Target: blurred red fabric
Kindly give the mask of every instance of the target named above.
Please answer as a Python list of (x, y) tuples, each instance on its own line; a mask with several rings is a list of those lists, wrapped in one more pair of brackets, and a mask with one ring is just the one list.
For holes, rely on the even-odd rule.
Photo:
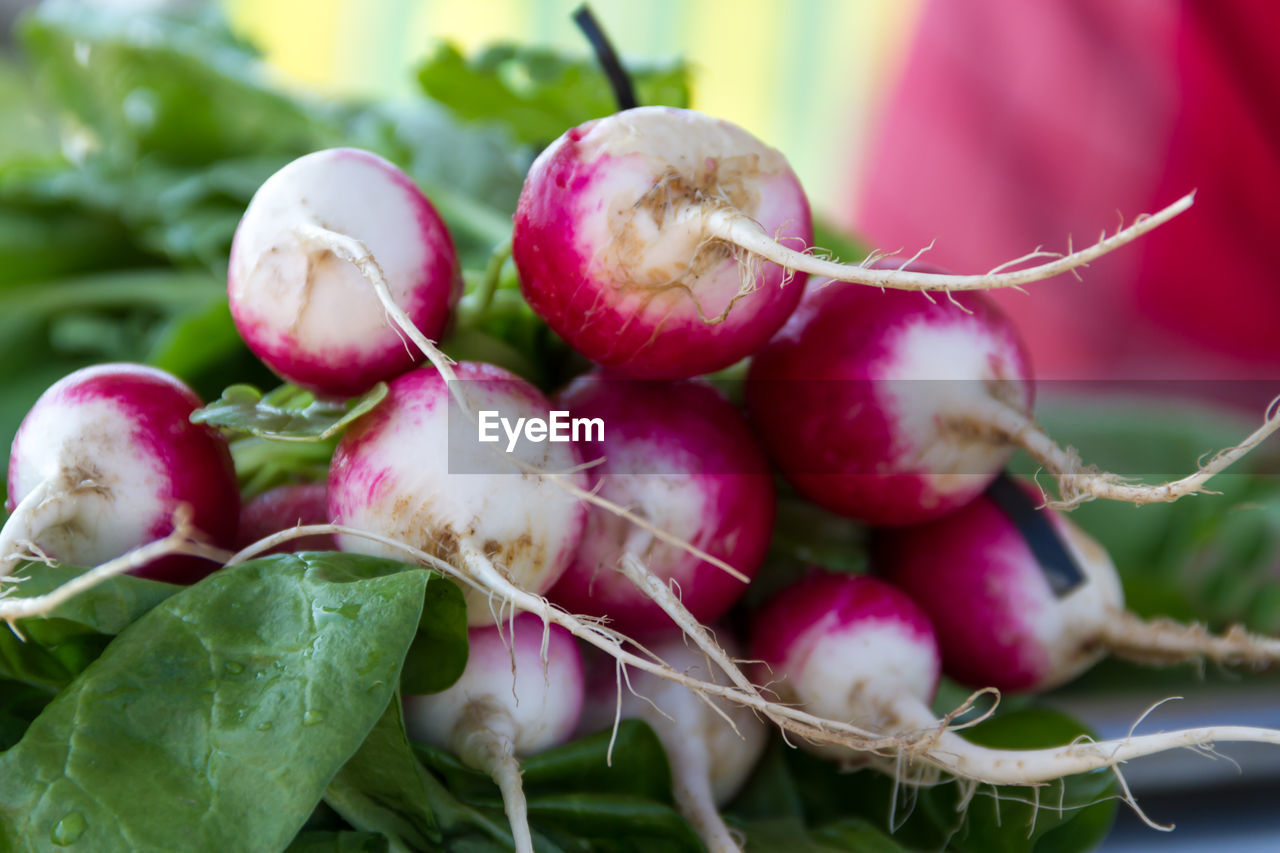
[(1025, 332), (1040, 378), (1107, 379), (1121, 378), (1280, 379), (1280, 271), (1271, 255), (1280, 219), (1280, 2), (1062, 0), (1010, 3), (1003, 0), (931, 0), (926, 4), (902, 77), (878, 125), (861, 180), (854, 225), (880, 248), (914, 250), (938, 238), (927, 258), (961, 272), (983, 271), (1037, 247), (1061, 250), (1069, 233), (1078, 247), (1135, 215), (1156, 210), (1195, 188), (1196, 204), (1173, 222), (1083, 271), (1083, 283), (1064, 277), (996, 296)]

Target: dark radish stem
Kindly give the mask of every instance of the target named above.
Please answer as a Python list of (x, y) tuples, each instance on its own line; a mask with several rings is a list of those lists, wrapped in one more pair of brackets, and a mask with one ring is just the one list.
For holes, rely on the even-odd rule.
[[(181, 506), (188, 506), (190, 525), (216, 547), (233, 543), (241, 504), (227, 441), (211, 427), (191, 423), (188, 416), (203, 403), (184, 383), (161, 370), (134, 364), (106, 364), (75, 371), (46, 390), (25, 417), (13, 441), (8, 470), (8, 509), (13, 513), (0, 532), (0, 576), (9, 575), (23, 556), (30, 553), (81, 566), (98, 565), (166, 535), (173, 529), (173, 516)], [(179, 583), (192, 583), (218, 567), (206, 560), (175, 554), (134, 570), (142, 576)]]
[[(941, 663), (936, 639), (926, 614), (901, 591), (872, 577), (820, 573), (786, 589), (756, 614), (751, 654), (763, 662), (760, 678), (769, 681), (783, 700), (795, 702), (823, 716), (913, 737), (919, 746), (905, 754), (960, 777), (993, 784), (1032, 785), (1104, 767), (1114, 768), (1125, 761), (1175, 748), (1233, 741), (1280, 744), (1280, 732), (1253, 727), (1229, 726), (1179, 730), (1098, 742), (1083, 741), (1049, 749), (1005, 750), (982, 747), (965, 740), (932, 714), (928, 706), (935, 692)], [(830, 757), (848, 759), (860, 757), (841, 748), (801, 742), (800, 746)]]
[[(1086, 469), (1072, 451), (1059, 448), (1031, 420), (1034, 380), (1026, 347), (1013, 324), (984, 293), (958, 294), (944, 302), (902, 292), (878, 293), (846, 282), (809, 287), (800, 306), (775, 337), (753, 357), (746, 387), (746, 404), (771, 456), (788, 480), (809, 499), (833, 511), (881, 526), (912, 524), (939, 518), (973, 500), (1002, 469), (1018, 445), (1056, 476), (1065, 506), (1095, 497), (1142, 503), (1173, 500), (1202, 489), (1207, 481), (1280, 427), (1280, 417), (1274, 415), (1239, 447), (1226, 451), (1189, 477), (1165, 485), (1122, 484), (1116, 476)], [(880, 258), (874, 265), (901, 266), (901, 261)], [(915, 262), (915, 269), (933, 269)]]
[(573, 20), (591, 44), (597, 59), (613, 90), (618, 110), (628, 110), (639, 105), (631, 78), (626, 72), (607, 36), (587, 4), (583, 3), (573, 14)]
[(944, 669), (952, 677), (973, 687), (994, 687), (1004, 692), (1041, 691), (1066, 683), (1109, 653), (1150, 664), (1170, 664), (1206, 658), (1222, 663), (1270, 664), (1280, 661), (1280, 640), (1250, 634), (1236, 627), (1224, 636), (1212, 636), (1203, 627), (1164, 620), (1145, 621), (1125, 609), (1119, 576), (1104, 548), (1067, 519), (1047, 508), (1038, 509), (1035, 486), (999, 479), (988, 493), (951, 515), (925, 525), (876, 532), (873, 548), (875, 568), (926, 611), (939, 637)]
[(567, 741), (579, 721), (585, 688), (579, 648), (568, 632), (558, 626), (544, 624), (536, 617), (526, 612), (504, 624), (470, 629), (468, 663), (460, 679), (442, 693), (404, 697), (406, 729), (411, 738), (453, 751), (467, 765), (489, 774), (500, 788), (517, 852), (533, 853), (518, 757), (538, 752)]

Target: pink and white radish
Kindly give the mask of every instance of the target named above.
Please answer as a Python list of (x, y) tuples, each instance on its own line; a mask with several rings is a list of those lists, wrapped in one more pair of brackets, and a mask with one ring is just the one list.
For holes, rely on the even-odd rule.
[[(278, 486), (257, 495), (245, 503), (241, 511), (236, 544), (237, 549), (245, 548), (273, 534), (302, 525), (323, 524), (327, 522), (327, 494), (325, 483), (296, 483)], [(322, 551), (337, 550), (336, 540), (330, 533), (292, 539), (262, 553), (266, 554), (305, 551)]]
[[(470, 571), (537, 595), (547, 591), (570, 564), (582, 533), (587, 508), (566, 484), (583, 493), (587, 478), (577, 467), (581, 460), (573, 443), (531, 442), (523, 432), (513, 459), (508, 459), (502, 444), (479, 444), (474, 421), (460, 414), (444, 378), (433, 368), (418, 368), (391, 381), (386, 399), (348, 427), (333, 456), (328, 483), (328, 516), (333, 523), (376, 533), (449, 561), (459, 562)], [(498, 367), (463, 361), (456, 372), (477, 412), (493, 411), (515, 424), (518, 418), (549, 420), (549, 403), (534, 386)], [(473, 589), (468, 592), (468, 619), (474, 625), (498, 622), (494, 601)], [(388, 545), (345, 534), (337, 538), (342, 550), (394, 557), (400, 553)], [(556, 473), (557, 477), (539, 476), (530, 469)]]
[(253, 196), (235, 233), (228, 272), (228, 294), (233, 320), (250, 349), (282, 378), (328, 397), (349, 397), (411, 369), (420, 359), (405, 337), (448, 374), (448, 362), (431, 341), (442, 335), (462, 288), (459, 265), (450, 236), (432, 205), (404, 172), (377, 155), (357, 149), (343, 148), (318, 151), (293, 161), (268, 179)]
[(1015, 447), (968, 432), (948, 431), (941, 421), (946, 412), (986, 401), (1022, 412), (1030, 412), (1034, 389), (1028, 351), (1007, 317), (983, 293), (961, 294), (939, 302), (920, 294), (876, 291), (844, 282), (810, 288), (790, 321), (752, 360), (744, 394), (752, 420), (779, 469), (805, 497), (830, 510), (879, 525), (899, 525), (940, 516), (970, 501), (1004, 467)]
[[(809, 254), (813, 236), (807, 199), (784, 157), (735, 125), (693, 111), (662, 107), (638, 107), (580, 125), (564, 134), (537, 158), (527, 177), (515, 216), (513, 251), (526, 301), (577, 351), (615, 372), (638, 378), (685, 378), (725, 367), (749, 355), (779, 327), (798, 302), (800, 286), (784, 287), (789, 276), (811, 274), (891, 288), (961, 290), (1016, 286), (1071, 270), (1133, 239), (1189, 207), (1190, 196), (1083, 251), (1035, 267), (973, 276), (953, 276), (834, 263)], [(1038, 251), (1014, 263), (1045, 256)]]
[(1206, 657), (1221, 662), (1271, 663), (1280, 660), (1280, 640), (1250, 635), (1237, 628), (1223, 637), (1211, 636), (1200, 626), (1187, 626), (1164, 620), (1146, 622), (1125, 609), (1121, 583), (1108, 553), (1077, 526), (1048, 508), (1038, 509), (1038, 489), (1001, 478), (987, 493), (950, 516), (922, 525), (878, 532), (874, 540), (874, 567), (927, 613), (938, 635), (945, 673), (964, 684), (1010, 692), (1047, 690), (1071, 680), (1109, 652), (1143, 662), (1166, 664)]
[[(673, 383), (629, 381), (594, 374), (578, 379), (555, 399), (574, 419), (591, 419), (602, 425), (602, 440), (579, 445), (584, 459), (604, 461), (588, 469), (593, 490), (608, 501), (626, 507), (651, 524), (735, 568), (738, 578), (684, 549), (656, 539), (652, 533), (597, 505), (589, 510), (583, 539), (570, 566), (548, 596), (571, 612), (610, 618), (611, 624), (633, 637), (671, 630), (673, 617), (685, 630), (717, 620), (738, 599), (766, 556), (775, 512), (774, 488), (767, 460), (740, 413), (707, 384), (688, 382)], [(683, 607), (671, 614), (651, 591), (657, 585), (672, 588)]]
[[(1280, 744), (1280, 732), (1255, 727), (1227, 726), (1170, 731), (1099, 742), (1081, 741), (1055, 748), (1023, 750), (994, 749), (973, 744), (949, 729), (948, 722), (935, 718), (930, 709), (941, 667), (938, 643), (926, 614), (899, 589), (871, 577), (818, 573), (781, 592), (756, 614), (750, 653), (761, 661), (760, 676), (785, 700), (832, 720), (843, 720), (903, 738), (899, 759), (915, 759), (963, 778), (994, 784), (1031, 785), (1120, 763), (1173, 748), (1233, 741)], [(801, 747), (838, 760), (864, 761), (870, 758), (882, 768), (893, 765), (833, 744), (799, 742)]]
[[(670, 763), (676, 805), (712, 853), (741, 850), (717, 809), (730, 802), (744, 786), (767, 746), (769, 729), (759, 716), (742, 706), (701, 698), (688, 688), (651, 673), (628, 674), (624, 685), (614, 661), (598, 656), (588, 657), (587, 701), (579, 728), (584, 735), (612, 724), (618, 716), (643, 720), (656, 732)], [(725, 684), (724, 674), (698, 650), (689, 647), (683, 635), (670, 636), (649, 646), (654, 655), (680, 672), (705, 682)], [(739, 654), (735, 643), (724, 644), (730, 654)]]
[[(774, 489), (768, 463), (739, 412), (708, 385), (697, 382), (628, 381), (595, 373), (575, 381), (556, 400), (579, 422), (600, 424), (601, 440), (583, 445), (583, 457), (603, 460), (589, 469), (595, 494), (607, 504), (592, 506), (575, 559), (547, 597), (570, 612), (607, 618), (611, 626), (636, 639), (680, 629), (737, 687), (754, 692), (755, 686), (705, 626), (719, 618), (741, 596), (766, 556), (775, 514)], [(612, 510), (621, 505), (646, 522), (640, 527)], [(677, 541), (660, 540), (654, 532), (663, 531)]]
[[(227, 441), (212, 427), (190, 423), (189, 415), (203, 404), (193, 391), (172, 375), (151, 367), (115, 363), (81, 369), (60, 380), (44, 392), (20, 424), (9, 457), (7, 508), (12, 514), (0, 534), (0, 577), (11, 573), (23, 556), (34, 551), (74, 565), (93, 566), (110, 561), (173, 532), (175, 514), (183, 507), (195, 534), (216, 547), (233, 544), (241, 501)], [(217, 568), (217, 564), (196, 556), (171, 554), (134, 570), (137, 575), (179, 583), (192, 583)]]
[(579, 721), (585, 689), (582, 663), (577, 644), (568, 632), (556, 625), (545, 626), (534, 614), (522, 613), (506, 624), (473, 628), (468, 632), (469, 650), (466, 668), (457, 682), (441, 693), (404, 697), (405, 725), (411, 739), (454, 752), (465, 764), (489, 774), (500, 787), (517, 852), (533, 853), (518, 757), (536, 753), (567, 741)]
[(512, 249), (526, 300), (572, 348), (619, 374), (645, 378), (684, 378), (722, 368), (745, 357), (772, 335), (799, 302), (802, 280), (783, 288), (788, 273), (777, 265), (739, 264), (739, 250), (729, 243), (712, 241), (698, 215), (729, 205), (770, 233), (806, 246), (813, 240), (808, 200), (784, 157), (737, 126), (692, 111), (644, 106), (595, 120), (568, 131), (539, 156), (529, 172), (516, 212)]
[(946, 301), (906, 292), (877, 292), (852, 284), (837, 282), (811, 288), (786, 325), (752, 360), (745, 395), (749, 411), (771, 456), (788, 480), (808, 499), (836, 512), (885, 527), (937, 519), (969, 502), (995, 478), (1017, 446), (1024, 449), (1057, 479), (1064, 506), (1095, 497), (1142, 503), (1172, 500), (1202, 490), (1204, 483), (1280, 427), (1280, 417), (1272, 417), (1241, 445), (1226, 452), (1187, 478), (1162, 485), (1125, 484), (1118, 477), (1084, 468), (1074, 453), (1056, 446), (1032, 421), (1033, 377), (1025, 344), (1010, 321), (984, 293), (959, 294)]

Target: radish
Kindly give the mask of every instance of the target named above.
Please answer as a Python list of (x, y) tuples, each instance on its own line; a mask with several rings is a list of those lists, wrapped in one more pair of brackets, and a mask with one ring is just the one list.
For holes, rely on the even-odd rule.
[(270, 177), (253, 196), (234, 235), (228, 274), (228, 296), (234, 322), (248, 345), (271, 369), (285, 379), (327, 397), (355, 396), (412, 368), (419, 360), (403, 339), (407, 337), (448, 376), (448, 362), (431, 341), (442, 334), (462, 288), (460, 268), (450, 236), (433, 206), (401, 170), (377, 155), (357, 149), (343, 148), (318, 151), (297, 159)]
[[(617, 373), (640, 378), (685, 378), (728, 366), (754, 352), (784, 321), (799, 301), (802, 279), (784, 288), (790, 275), (814, 274), (890, 288), (960, 290), (1016, 286), (1071, 270), (1133, 239), (1188, 208), (1190, 196), (1083, 251), (1034, 267), (973, 277), (879, 269), (835, 263), (808, 254), (813, 236), (807, 199), (784, 157), (735, 125), (693, 111), (662, 107), (638, 107), (583, 124), (566, 132), (537, 158), (527, 177), (516, 211), (512, 250), (526, 300), (548, 325), (583, 355)], [(1045, 256), (1037, 251), (1013, 263)]]
[[(603, 460), (591, 469), (596, 493), (604, 502), (591, 507), (576, 558), (547, 596), (569, 612), (604, 618), (632, 639), (678, 628), (738, 687), (755, 693), (755, 686), (705, 626), (717, 619), (741, 596), (766, 556), (775, 514), (774, 490), (767, 462), (738, 411), (708, 385), (692, 382), (636, 382), (595, 375), (580, 378), (557, 398), (577, 419), (603, 426), (602, 441), (583, 445), (583, 454)], [(614, 512), (620, 504), (647, 523), (640, 527)], [(676, 542), (657, 538), (657, 530), (673, 536)]]
[(1280, 640), (1249, 635), (1237, 628), (1222, 638), (1211, 636), (1198, 626), (1184, 626), (1165, 620), (1146, 622), (1125, 609), (1121, 584), (1111, 559), (1098, 543), (1065, 518), (1047, 508), (1037, 510), (1037, 489), (1000, 477), (985, 495), (945, 518), (914, 527), (880, 531), (874, 540), (874, 566), (928, 614), (940, 640), (944, 670), (953, 678), (975, 687), (990, 686), (1009, 692), (1046, 690), (1071, 680), (1109, 652), (1147, 663), (1171, 663), (1203, 657), (1222, 662), (1272, 663), (1280, 659)]
[[(577, 418), (594, 419), (603, 426), (603, 441), (580, 444), (583, 457), (604, 461), (589, 469), (593, 487), (606, 500), (626, 507), (655, 526), (723, 561), (740, 573), (736, 578), (683, 548), (659, 541), (651, 533), (596, 505), (589, 510), (582, 541), (571, 564), (548, 596), (571, 612), (610, 618), (612, 625), (633, 637), (671, 629), (671, 617), (687, 628), (716, 621), (744, 591), (767, 554), (775, 509), (774, 489), (768, 463), (740, 413), (708, 385), (690, 382), (675, 383), (624, 381), (594, 374), (577, 380), (558, 396), (556, 403)], [(655, 584), (673, 588), (683, 606), (669, 618), (662, 603), (648, 591)]]
[[(578, 452), (571, 442), (519, 440), (516, 454), (505, 454), (506, 440), (492, 444), (478, 443), (475, 424), (450, 403), (449, 383), (434, 368), (419, 368), (391, 381), (386, 399), (347, 428), (333, 456), (328, 483), (328, 516), (333, 523), (375, 533), (420, 549), (445, 561), (460, 561), (481, 574), (535, 594), (547, 592), (571, 561), (582, 534), (586, 510), (575, 492), (561, 487), (562, 482), (585, 493)], [(463, 361), (456, 372), (479, 416), (498, 411), (509, 421), (550, 418), (548, 401), (534, 386), (498, 367)], [(345, 534), (337, 537), (341, 550), (396, 557), (396, 549), (365, 538)], [(473, 626), (498, 621), (486, 594), (468, 591), (468, 619)], [(529, 468), (557, 473), (555, 478), (530, 473)]]
[[(184, 508), (195, 534), (216, 547), (233, 543), (241, 503), (227, 441), (211, 427), (191, 423), (188, 416), (203, 403), (184, 383), (164, 371), (140, 365), (115, 363), (81, 369), (61, 379), (43, 393), (22, 421), (13, 443), (9, 461), (7, 508), (12, 514), (0, 534), (0, 577), (10, 574), (25, 554), (44, 555), (75, 565), (92, 566), (110, 561), (173, 532), (175, 513)], [(192, 583), (217, 568), (217, 564), (192, 555), (172, 554), (132, 570), (141, 576), (178, 583)]]
[[(629, 677), (624, 691), (615, 667), (593, 666), (588, 668), (588, 703), (580, 728), (585, 734), (609, 724), (618, 710), (623, 718), (639, 718), (652, 727), (662, 743), (671, 766), (676, 805), (712, 853), (741, 849), (717, 810), (728, 803), (745, 784), (768, 744), (768, 728), (756, 715), (743, 707), (712, 699), (713, 706), (686, 687), (648, 672)], [(725, 680), (700, 652), (688, 647), (683, 636), (669, 637), (651, 646), (655, 655), (677, 670), (712, 684)], [(732, 644), (726, 644), (731, 654), (738, 651)], [(613, 697), (620, 696), (620, 709)]]
[(1161, 485), (1133, 485), (1083, 467), (1072, 451), (1059, 449), (1032, 421), (1033, 377), (1025, 345), (1010, 321), (984, 293), (959, 294), (944, 302), (905, 292), (882, 293), (840, 282), (809, 288), (801, 305), (778, 334), (753, 357), (745, 391), (747, 406), (769, 452), (785, 476), (805, 497), (833, 511), (881, 526), (914, 524), (944, 516), (975, 498), (1003, 468), (1016, 446), (1021, 447), (1057, 478), (1064, 506), (1095, 497), (1142, 503), (1171, 500), (1202, 490), (1204, 483), (1280, 427), (1280, 417), (1273, 416), (1241, 445), (1223, 453), (1189, 477)]
[[(938, 644), (927, 615), (900, 590), (871, 577), (818, 573), (782, 591), (755, 615), (751, 654), (762, 662), (760, 675), (785, 702), (794, 702), (814, 713), (833, 720), (845, 720), (904, 739), (895, 753), (902, 759), (918, 758), (959, 777), (993, 784), (1031, 785), (1103, 767), (1114, 767), (1128, 760), (1174, 748), (1232, 741), (1280, 743), (1280, 732), (1252, 727), (1230, 726), (1171, 731), (1100, 742), (1080, 741), (1062, 747), (1027, 750), (992, 749), (971, 743), (949, 729), (950, 720), (937, 720), (929, 709), (941, 668)], [(838, 745), (800, 742), (801, 747), (838, 760), (868, 760), (869, 753), (854, 753)]]
[(520, 613), (509, 624), (510, 630), (504, 633), (502, 624), (471, 629), (468, 633), (469, 650), (466, 668), (458, 681), (442, 693), (404, 697), (405, 727), (411, 739), (454, 752), (463, 763), (489, 774), (500, 787), (517, 852), (530, 853), (533, 849), (517, 757), (539, 752), (567, 741), (579, 721), (585, 688), (580, 652), (571, 635), (560, 626), (544, 625), (534, 614)]
[[(324, 483), (298, 483), (278, 486), (254, 497), (244, 504), (240, 516), (236, 548), (243, 548), (272, 534), (299, 525), (321, 524), (327, 521), (327, 495)], [(324, 551), (337, 550), (336, 541), (332, 535), (318, 535), (295, 539), (262, 553), (280, 553), (302, 551)]]

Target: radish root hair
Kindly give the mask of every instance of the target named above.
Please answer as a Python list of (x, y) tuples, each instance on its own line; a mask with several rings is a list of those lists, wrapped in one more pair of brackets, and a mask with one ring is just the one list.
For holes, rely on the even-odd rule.
[(1111, 654), (1145, 665), (1164, 666), (1207, 660), (1226, 665), (1248, 664), (1260, 669), (1280, 662), (1280, 639), (1248, 632), (1242, 625), (1233, 625), (1224, 634), (1214, 634), (1200, 623), (1186, 624), (1164, 618), (1145, 620), (1133, 613), (1121, 610), (1111, 613), (1105, 624), (1102, 642)]
[[(1038, 265), (1022, 269), (974, 275), (956, 275), (868, 269), (860, 265), (831, 262), (809, 253), (786, 248), (773, 239), (755, 222), (739, 211), (718, 207), (709, 209), (695, 204), (687, 205), (682, 213), (687, 217), (702, 215), (704, 228), (716, 238), (744, 249), (780, 266), (812, 275), (836, 280), (900, 290), (986, 290), (1016, 287), (1075, 270), (1153, 230), (1189, 208), (1195, 199), (1193, 191), (1154, 214), (1140, 216), (1130, 225), (1109, 236), (1104, 231), (1098, 241), (1089, 247)], [(1015, 264), (1052, 256), (1039, 249), (1011, 263)]]
[(355, 267), (373, 288), (393, 328), (411, 341), (441, 374), (464, 412), (470, 411), (452, 367), (454, 362), (421, 332), (405, 312), (395, 301), (380, 265), (366, 245), (358, 239), (323, 227), (314, 223), (303, 223), (296, 228), (296, 235), (303, 244), (326, 250)]
[(522, 772), (514, 751), (513, 722), (509, 713), (484, 701), (471, 703), (450, 737), (463, 763), (489, 775), (499, 787), (512, 835), (516, 853), (534, 853), (527, 812), (527, 803), (522, 784)]
[(89, 493), (105, 493), (106, 489), (80, 469), (61, 466), (58, 473), (38, 483), (18, 504), (0, 531), (0, 579), (7, 578), (35, 547), (35, 541), (45, 530), (68, 521), (75, 509), (77, 496)]
[(1280, 396), (1268, 403), (1263, 424), (1237, 445), (1217, 452), (1192, 474), (1161, 484), (1150, 485), (1132, 482), (1119, 475), (1101, 471), (1093, 466), (1085, 466), (1075, 448), (1059, 446), (1039, 427), (1031, 416), (994, 398), (970, 404), (947, 413), (943, 424), (952, 431), (970, 435), (974, 433), (999, 436), (1022, 448), (1056, 480), (1059, 494), (1057, 500), (1045, 495), (1046, 505), (1053, 509), (1066, 510), (1095, 499), (1107, 499), (1139, 505), (1174, 501), (1193, 494), (1215, 494), (1206, 488), (1206, 483), (1250, 452), (1280, 428)]
[[(221, 563), (230, 558), (229, 552), (200, 541), (198, 532), (192, 526), (190, 508), (184, 504), (179, 506), (173, 517), (174, 530), (165, 537), (134, 549), (119, 557), (99, 565), (75, 577), (45, 594), (24, 598), (11, 595), (18, 587), (9, 587), (0, 593), (0, 620), (5, 621), (18, 637), (23, 638), (15, 624), (16, 620), (47, 616), (67, 601), (110, 578), (139, 568), (161, 557), (179, 554), (203, 557)], [(39, 562), (46, 562), (48, 558), (41, 552), (34, 555)]]

